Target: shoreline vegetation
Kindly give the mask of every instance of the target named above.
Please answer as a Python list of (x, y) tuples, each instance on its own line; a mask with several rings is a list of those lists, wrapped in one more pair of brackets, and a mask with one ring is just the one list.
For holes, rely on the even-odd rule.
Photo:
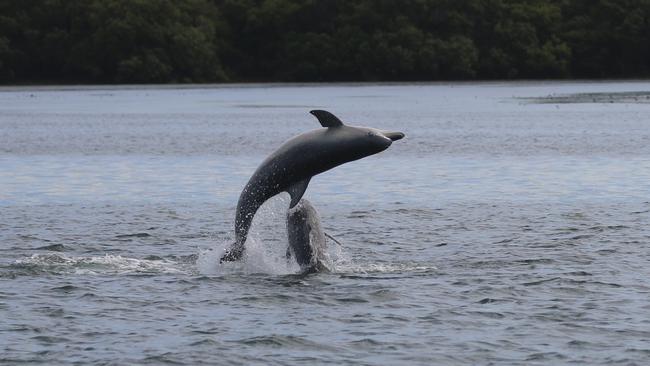
[(650, 77), (650, 0), (408, 0), (404, 1), (370, 0), (347, 1), (336, 0), (0, 0), (0, 84), (6, 86), (114, 84), (186, 84), (225, 83), (237, 85), (266, 83), (347, 82), (480, 81), (571, 79), (641, 79)]
[(33, 90), (78, 90), (149, 89), (199, 89), (222, 88), (288, 87), (333, 86), (362, 86), (419, 85), (449, 85), (506, 84), (555, 84), (568, 83), (587, 84), (610, 83), (650, 83), (650, 78), (610, 78), (596, 79), (556, 78), (554, 79), (480, 79), (409, 81), (296, 81), (227, 81), (205, 82), (186, 82), (134, 83), (70, 83), (37, 81), (21, 83), (12, 83), (0, 84), (0, 92), (5, 91), (26, 89)]

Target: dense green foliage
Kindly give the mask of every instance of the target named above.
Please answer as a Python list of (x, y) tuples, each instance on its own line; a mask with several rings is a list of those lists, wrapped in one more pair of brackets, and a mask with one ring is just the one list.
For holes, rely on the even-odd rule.
[(42, 82), (135, 83), (164, 82), (397, 80), (552, 78), (650, 77), (650, 0), (261, 0), (0, 0), (0, 83)]

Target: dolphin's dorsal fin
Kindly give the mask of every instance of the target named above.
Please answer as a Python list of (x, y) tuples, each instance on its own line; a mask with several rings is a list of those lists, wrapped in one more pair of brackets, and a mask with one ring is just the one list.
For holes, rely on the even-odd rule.
[(323, 110), (313, 110), (309, 112), (318, 119), (322, 126), (327, 128), (331, 127), (335, 127), (342, 126), (343, 124), (340, 119), (335, 116), (331, 113), (327, 111)]
[(295, 183), (290, 186), (287, 190), (291, 197), (290, 209), (291, 208), (295, 207), (302, 197), (308, 186), (311, 177)]

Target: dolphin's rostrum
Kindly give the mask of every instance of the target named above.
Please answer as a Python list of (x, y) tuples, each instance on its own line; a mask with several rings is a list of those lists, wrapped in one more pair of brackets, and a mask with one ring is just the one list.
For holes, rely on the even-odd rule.
[(312, 177), (342, 164), (381, 152), (386, 149), (395, 141), (404, 137), (404, 133), (384, 131), (372, 128), (344, 125), (335, 115), (323, 110), (313, 110), (309, 112), (316, 117), (324, 128), (303, 133), (288, 140), (262, 162), (247, 183), (239, 198), (235, 221), (235, 242), (222, 257), (220, 261), (231, 261), (240, 259), (244, 253), (247, 236), (255, 213), (266, 200), (282, 192), (288, 192), (291, 197), (290, 209), (297, 205), (303, 195)]

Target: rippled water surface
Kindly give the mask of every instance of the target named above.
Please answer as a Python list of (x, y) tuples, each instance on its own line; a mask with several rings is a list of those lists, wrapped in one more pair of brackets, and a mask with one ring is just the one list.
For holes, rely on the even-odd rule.
[[(648, 82), (421, 84), (413, 85), (272, 85), (185, 87), (0, 88), (0, 363), (69, 364), (382, 364), (645, 364), (650, 358), (650, 110)], [(344, 165), (314, 178), (305, 196), (319, 209), (325, 230), (342, 244), (328, 243), (332, 273), (300, 275), (296, 264), (285, 261), (284, 213), (289, 203), (285, 193), (269, 201), (256, 216), (245, 262), (219, 266), (218, 257), (232, 240), (236, 200), (244, 184), (262, 159), (292, 135), (320, 127), (308, 110), (328, 109), (349, 123), (402, 131), (408, 136), (378, 155)]]

